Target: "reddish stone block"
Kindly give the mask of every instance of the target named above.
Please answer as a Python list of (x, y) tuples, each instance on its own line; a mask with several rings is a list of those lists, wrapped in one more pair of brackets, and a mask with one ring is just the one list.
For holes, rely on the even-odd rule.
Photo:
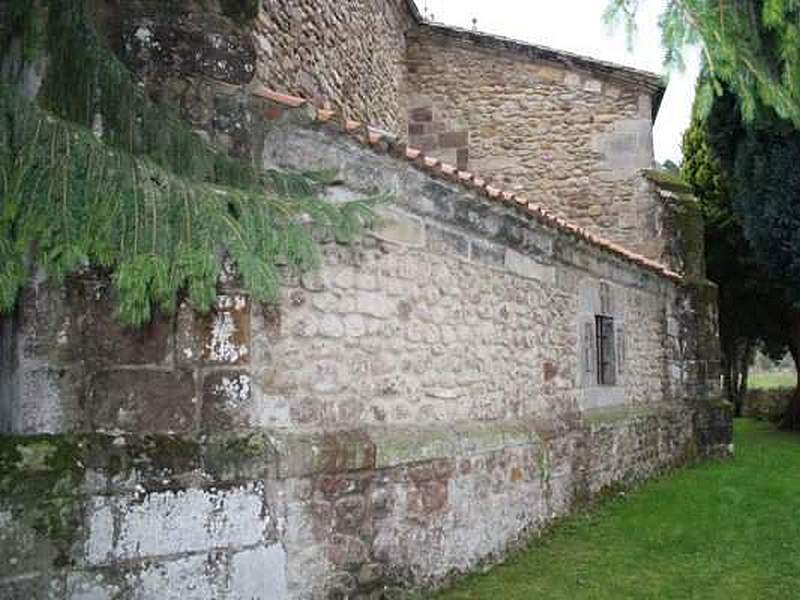
[(558, 366), (551, 362), (545, 362), (543, 367), (544, 373), (544, 378), (545, 382), (548, 382), (555, 378), (558, 373)]
[(106, 277), (85, 276), (70, 279), (67, 283), (67, 300), (71, 315), (71, 326), (66, 333), (68, 346), (75, 359), (79, 355), (90, 371), (96, 366), (162, 364), (169, 358), (172, 342), (172, 319), (156, 312), (150, 322), (136, 328), (124, 326), (114, 316), (115, 307), (111, 281)]
[[(469, 152), (468, 148), (459, 148), (456, 153), (457, 159), (457, 166), (459, 170), (466, 171), (468, 168), (469, 156)], [(483, 185), (483, 180), (478, 181), (476, 178), (475, 183), (479, 187)]]
[(432, 107), (421, 107), (413, 109), (409, 112), (409, 121), (414, 122), (433, 122), (433, 111)]
[(194, 430), (195, 414), (194, 380), (191, 373), (182, 371), (159, 371), (139, 369), (105, 370), (94, 375), (89, 386), (86, 410), (87, 418), (93, 430), (120, 430), (141, 433), (190, 433)]
[(182, 306), (178, 318), (176, 358), (179, 364), (195, 365), (200, 363), (214, 365), (237, 366), (248, 364), (250, 359), (250, 303), (248, 298), (241, 294), (219, 294), (215, 307), (206, 315), (197, 314), (187, 306)]
[(409, 469), (407, 476), (410, 482), (407, 498), (407, 509), (410, 515), (417, 517), (425, 517), (442, 512), (449, 506), (448, 485), (453, 475), (453, 465), (447, 461), (434, 461), (430, 463)]
[(421, 123), (410, 123), (408, 127), (408, 131), (409, 135), (421, 135), (425, 133), (425, 125)]
[(374, 443), (365, 432), (351, 431), (353, 432), (340, 432), (324, 434), (317, 459), (320, 470), (325, 473), (336, 473), (355, 470), (371, 469), (375, 467), (376, 450)]
[(282, 115), (285, 110), (280, 106), (276, 104), (272, 103), (268, 103), (264, 109), (264, 119), (272, 121), (279, 119)]
[(249, 374), (245, 372), (228, 370), (215, 372), (205, 376), (203, 383), (202, 424), (203, 431), (214, 432), (232, 431), (246, 429), (250, 426), (247, 409), (252, 401), (252, 382)]

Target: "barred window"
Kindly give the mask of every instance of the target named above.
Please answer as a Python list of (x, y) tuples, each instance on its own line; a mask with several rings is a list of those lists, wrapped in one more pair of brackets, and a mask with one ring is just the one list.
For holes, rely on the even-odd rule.
[(614, 321), (612, 317), (598, 315), (595, 317), (596, 349), (597, 379), (597, 383), (601, 385), (615, 385), (616, 381), (616, 360), (614, 338)]

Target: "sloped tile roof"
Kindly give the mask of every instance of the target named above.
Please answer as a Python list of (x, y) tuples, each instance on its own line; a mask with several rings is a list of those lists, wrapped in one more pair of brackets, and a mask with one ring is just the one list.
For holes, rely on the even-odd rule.
[(315, 107), (307, 99), (280, 93), (264, 87), (253, 92), (254, 96), (267, 100), (288, 109), (304, 108), (315, 122), (334, 124), (344, 134), (378, 152), (383, 152), (408, 163), (430, 175), (455, 183), (472, 192), (493, 201), (513, 207), (518, 211), (548, 227), (602, 249), (627, 261), (676, 282), (684, 281), (681, 275), (658, 262), (631, 251), (620, 245), (588, 231), (555, 215), (539, 205), (530, 201), (523, 195), (487, 184), (486, 179), (470, 172), (459, 170), (454, 166), (427, 155), (421, 150), (399, 142), (397, 137), (383, 130), (348, 119), (338, 119), (333, 110)]

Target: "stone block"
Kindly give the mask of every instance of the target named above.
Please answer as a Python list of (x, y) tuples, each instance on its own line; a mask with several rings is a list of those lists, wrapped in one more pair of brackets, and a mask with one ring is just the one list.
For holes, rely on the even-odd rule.
[(419, 218), (406, 215), (402, 213), (388, 209), (384, 209), (379, 211), (379, 224), (371, 233), (374, 237), (388, 242), (411, 246), (421, 247), (425, 245), (426, 239), (424, 223)]
[(38, 362), (23, 360), (16, 375), (16, 394), (11, 405), (8, 409), (7, 418), (12, 432), (25, 434), (42, 433), (59, 433), (81, 428), (84, 424), (80, 416), (78, 407), (81, 389), (79, 380), (80, 372), (74, 368), (61, 368), (49, 366), (42, 366)]
[(200, 364), (238, 366), (248, 364), (250, 360), (250, 302), (248, 297), (242, 294), (232, 293), (218, 295), (215, 305), (205, 316), (194, 312), (185, 304), (180, 307), (178, 316), (176, 340), (176, 361), (181, 365), (195, 365)]
[(505, 266), (510, 272), (525, 278), (534, 279), (549, 283), (555, 283), (555, 268), (536, 261), (527, 256), (507, 248), (505, 258)]
[(595, 93), (600, 93), (602, 90), (602, 85), (603, 87), (602, 81), (595, 79), (590, 79), (585, 81), (583, 87), (584, 91)]
[(453, 131), (441, 133), (439, 136), (438, 143), (439, 147), (446, 148), (459, 148), (468, 146), (468, 139), (469, 135), (467, 131)]
[(456, 154), (456, 165), (459, 170), (464, 171), (468, 171), (469, 165), (469, 149), (464, 147), (465, 148), (458, 148)]
[(0, 578), (0, 597), (4, 600), (27, 600), (43, 598), (61, 598), (64, 591), (58, 579), (51, 577), (47, 574), (34, 573), (18, 577), (4, 578)]
[(77, 571), (68, 574), (66, 584), (66, 597), (70, 600), (112, 600), (119, 597), (122, 590), (121, 582), (116, 581), (112, 578), (101, 572)]
[(278, 469), (280, 478), (299, 477), (314, 474), (336, 474), (375, 468), (376, 460), (375, 444), (366, 433), (357, 431), (341, 431), (323, 434), (290, 434), (273, 436), (270, 440), (278, 452)]
[(193, 431), (195, 423), (195, 389), (192, 374), (184, 371), (171, 371), (140, 369), (103, 370), (93, 376), (90, 383), (86, 410), (87, 418), (93, 429), (154, 433), (188, 433)]
[(253, 410), (253, 398), (252, 381), (249, 373), (238, 371), (227, 370), (214, 372), (205, 376), (203, 383), (202, 422), (203, 430), (209, 432), (218, 432), (244, 429), (251, 426), (250, 414)]
[(434, 134), (427, 134), (423, 135), (415, 135), (410, 138), (410, 144), (424, 152), (430, 152), (436, 150), (438, 147), (438, 137)]
[(102, 278), (81, 277), (68, 281), (68, 290), (72, 322), (68, 334), (73, 348), (80, 353), (90, 369), (111, 364), (118, 365), (161, 365), (171, 357), (172, 319), (156, 312), (151, 321), (137, 328), (123, 326), (114, 315), (115, 307), (110, 281)]
[[(51, 568), (58, 552), (54, 545), (44, 536), (38, 533), (9, 509), (0, 509), (0, 577), (18, 576), (34, 572), (45, 572)], [(13, 508), (21, 512), (25, 507), (12, 505)], [(5, 501), (15, 502), (14, 498), (6, 498)]]
[[(129, 572), (126, 577), (128, 587), (132, 590), (131, 598), (137, 600), (148, 600), (156, 598), (171, 599), (201, 600), (213, 598), (227, 598), (228, 557), (222, 552), (210, 552), (206, 554), (197, 554), (180, 558), (150, 561), (138, 572)], [(263, 596), (253, 596), (253, 598), (260, 598)]]
[(228, 591), (231, 598), (236, 598), (260, 600), (285, 600), (289, 598), (287, 579), (287, 560), (286, 553), (282, 546), (278, 544), (262, 546), (238, 552), (232, 556), (231, 560)]
[(455, 255), (465, 259), (469, 259), (469, 242), (465, 236), (451, 231), (428, 224), (426, 227), (427, 241), (428, 248), (433, 251)]
[(579, 87), (581, 83), (581, 78), (578, 73), (570, 72), (566, 72), (564, 78), (564, 82), (568, 87), (575, 88)]
[(539, 64), (534, 68), (535, 77), (538, 79), (554, 83), (562, 83), (566, 72), (562, 67), (544, 64)]
[(86, 549), (87, 562), (92, 565), (102, 565), (121, 560), (139, 559), (194, 552), (203, 552), (222, 547), (235, 548), (251, 546), (262, 542), (272, 517), (264, 502), (262, 484), (249, 484), (222, 490), (189, 488), (173, 491), (145, 493), (138, 499), (124, 496), (105, 501), (96, 500), (88, 515)]
[(506, 249), (501, 246), (478, 240), (472, 240), (470, 247), (470, 259), (474, 262), (494, 267), (503, 267), (505, 264), (505, 255)]
[(433, 108), (429, 106), (427, 107), (423, 107), (415, 108), (409, 111), (409, 122), (431, 122), (433, 119)]

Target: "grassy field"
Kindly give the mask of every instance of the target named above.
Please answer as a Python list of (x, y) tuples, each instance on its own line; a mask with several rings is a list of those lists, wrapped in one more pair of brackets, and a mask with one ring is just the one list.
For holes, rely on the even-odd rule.
[(795, 372), (773, 372), (767, 373), (751, 374), (748, 378), (748, 389), (766, 389), (789, 388), (794, 388), (797, 378)]
[(489, 599), (493, 600), (656, 599), (800, 599), (800, 435), (777, 432), (765, 423), (740, 419), (735, 426), (736, 457), (733, 461), (708, 463), (680, 471), (644, 486), (623, 498), (610, 501), (589, 514), (572, 518), (488, 574), (471, 576), (449, 591), (437, 596), (437, 600)]

